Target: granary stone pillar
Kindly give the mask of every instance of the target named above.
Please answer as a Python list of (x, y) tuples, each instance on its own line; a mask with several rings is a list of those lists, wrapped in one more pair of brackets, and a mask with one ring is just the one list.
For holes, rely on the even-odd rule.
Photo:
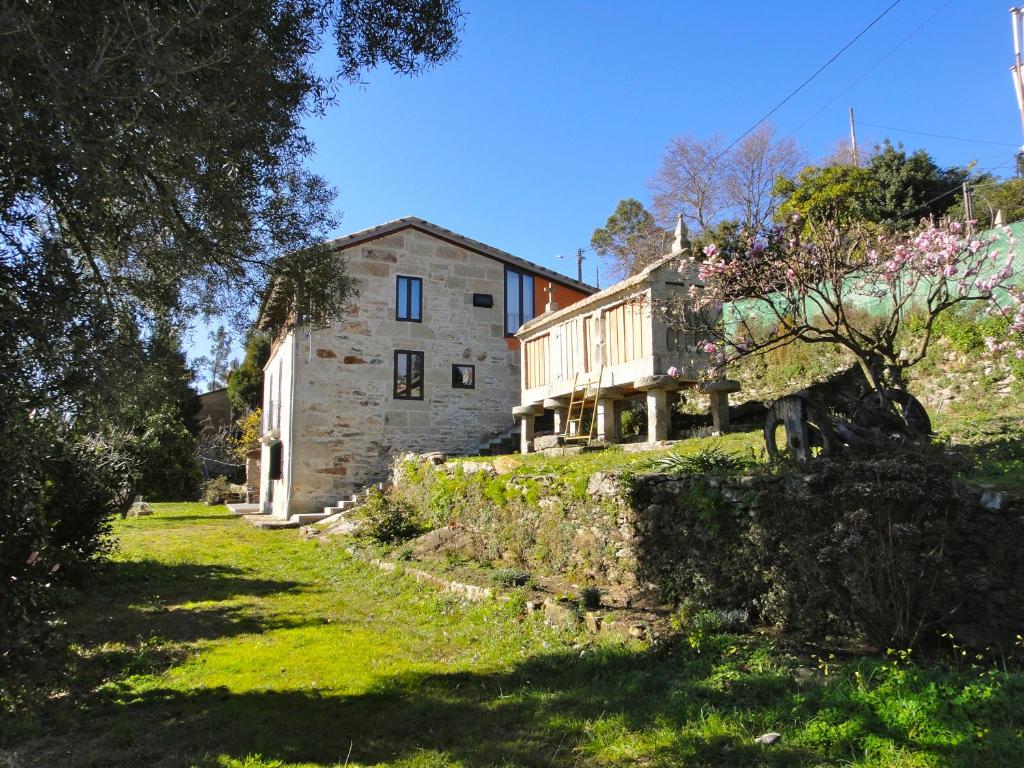
[(648, 442), (656, 442), (668, 440), (671, 421), (671, 412), (669, 406), (669, 393), (677, 391), (678, 383), (674, 377), (663, 375), (655, 375), (641, 378), (635, 382), (636, 389), (646, 392), (648, 429)]
[(596, 439), (608, 442), (615, 442), (617, 439), (616, 418), (617, 412), (614, 399), (608, 398), (601, 398), (596, 402), (595, 417), (596, 421), (595, 430)]
[(520, 451), (524, 454), (529, 453), (533, 451), (535, 417), (543, 414), (544, 410), (543, 406), (538, 404), (516, 406), (513, 409), (513, 414), (520, 422)]
[(740, 387), (739, 381), (724, 379), (717, 381), (704, 383), (700, 386), (699, 391), (709, 395), (714, 434), (721, 435), (729, 429), (729, 393), (739, 391)]
[(553, 411), (554, 421), (553, 431), (555, 435), (560, 435), (564, 434), (568, 412), (568, 403), (562, 398), (553, 398), (544, 400), (543, 405), (544, 409)]

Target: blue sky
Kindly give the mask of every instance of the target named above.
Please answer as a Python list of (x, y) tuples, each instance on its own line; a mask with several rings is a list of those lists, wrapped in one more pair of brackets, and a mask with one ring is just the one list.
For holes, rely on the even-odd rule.
[[(338, 189), (339, 235), (413, 214), (559, 271), (574, 273), (575, 263), (554, 256), (575, 254), (624, 196), (649, 201), (647, 185), (671, 136), (689, 133), (702, 138), (720, 131), (732, 141), (850, 40), (893, 1), (821, 2), (567, 2), (465, 0), (465, 28), (458, 59), (417, 77), (405, 79), (380, 70), (366, 75), (364, 87), (345, 87), (326, 117), (308, 120), (305, 127), (318, 148), (309, 165)], [(941, 165), (977, 163), (1006, 175), (1022, 130), (1008, 70), (1014, 54), (1006, 0), (904, 0), (771, 119), (784, 134), (792, 131), (812, 160), (828, 154), (848, 133), (847, 109), (856, 109), (859, 142), (867, 147), (887, 136), (911, 149), (926, 148)], [(970, 143), (877, 129), (863, 122), (1006, 144)], [(585, 263), (585, 280), (594, 280), (594, 258)], [(331, 67), (330, 47), (317, 62)]]

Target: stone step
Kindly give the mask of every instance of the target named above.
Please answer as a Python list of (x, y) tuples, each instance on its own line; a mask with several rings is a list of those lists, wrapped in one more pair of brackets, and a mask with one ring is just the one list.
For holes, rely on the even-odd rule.
[(289, 520), (294, 521), (299, 525), (306, 525), (317, 522), (324, 519), (329, 516), (325, 511), (323, 512), (306, 513), (295, 515), (289, 518)]

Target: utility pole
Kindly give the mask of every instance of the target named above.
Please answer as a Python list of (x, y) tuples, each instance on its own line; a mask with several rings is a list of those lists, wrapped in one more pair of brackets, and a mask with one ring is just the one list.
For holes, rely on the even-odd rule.
[(854, 167), (858, 167), (859, 165), (857, 143), (855, 127), (854, 112), (852, 105), (849, 109), (850, 144), (851, 142), (851, 160)]
[(576, 258), (577, 262), (578, 274), (578, 282), (583, 282), (583, 275), (582, 266), (584, 258), (583, 254), (584, 250), (583, 248), (578, 248)]
[(972, 222), (974, 221), (973, 202), (972, 190), (967, 182), (964, 182), (962, 186), (964, 211), (969, 233), (973, 231), (973, 227)]
[[(1021, 39), (1024, 34), (1024, 8), (1015, 7), (1010, 9), (1014, 42), (1014, 63), (1010, 69), (1022, 124), (1022, 135), (1024, 135), (1024, 65), (1022, 65), (1021, 48)], [(1024, 145), (1017, 151), (1016, 174), (1019, 178), (1022, 174), (1022, 165), (1024, 165)]]

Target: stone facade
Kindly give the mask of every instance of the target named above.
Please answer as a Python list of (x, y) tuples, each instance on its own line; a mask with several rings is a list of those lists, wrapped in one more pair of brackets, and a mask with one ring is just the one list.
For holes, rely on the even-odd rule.
[[(436, 451), (457, 454), (473, 452), (481, 442), (514, 427), (511, 411), (519, 396), (519, 353), (516, 339), (505, 337), (505, 268), (532, 272), (535, 294), (556, 276), (541, 268), (490, 248), (418, 220), (403, 220), (371, 231), (370, 236), (341, 238), (337, 254), (359, 286), (359, 294), (344, 317), (326, 327), (300, 328), (276, 343), (264, 374), (265, 431), (261, 471), (261, 494), (266, 510), (281, 517), (320, 511), (364, 485), (385, 478), (393, 453)], [(396, 354), (400, 350), (423, 354), (423, 399), (404, 399), (396, 394)], [(422, 280), (420, 320), (397, 319), (398, 276)], [(453, 365), (473, 366), (473, 388), (455, 387)], [(590, 292), (587, 287), (562, 277), (561, 292), (580, 298)], [(272, 448), (280, 440), (281, 478), (272, 481)], [(474, 306), (474, 293), (489, 297), (491, 306)]]

